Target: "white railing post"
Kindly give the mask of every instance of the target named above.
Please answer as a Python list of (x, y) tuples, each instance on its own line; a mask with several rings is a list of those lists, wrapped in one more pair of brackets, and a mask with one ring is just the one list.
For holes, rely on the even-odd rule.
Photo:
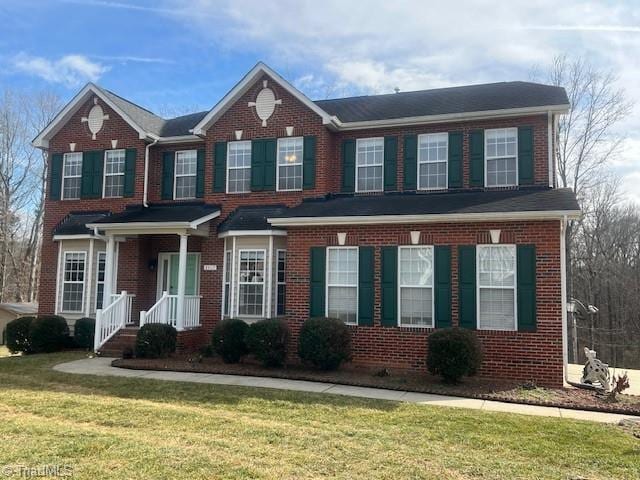
[(139, 322), (139, 327), (141, 328), (145, 323), (146, 313), (148, 312), (144, 311), (140, 311)]
[(102, 309), (96, 309), (96, 318), (94, 334), (94, 352), (98, 350), (100, 346), (101, 339)]

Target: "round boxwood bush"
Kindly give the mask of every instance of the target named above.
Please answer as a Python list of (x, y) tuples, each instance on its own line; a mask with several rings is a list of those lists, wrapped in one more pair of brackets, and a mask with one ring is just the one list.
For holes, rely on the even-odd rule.
[(480, 343), (474, 331), (458, 328), (449, 328), (436, 331), (428, 336), (428, 344), (427, 367), (430, 373), (441, 376), (445, 383), (457, 383), (462, 377), (475, 375), (480, 368), (482, 360), (482, 353)]
[(212, 347), (215, 352), (220, 355), (225, 363), (238, 363), (248, 352), (246, 341), (246, 335), (249, 327), (243, 320), (237, 319), (225, 319), (216, 324), (213, 331), (212, 338)]
[(55, 315), (45, 315), (37, 318), (31, 322), (29, 334), (31, 345), (31, 352), (36, 353), (49, 353), (59, 351), (70, 346), (70, 341), (69, 330), (67, 322), (63, 317)]
[(139, 329), (136, 337), (135, 350), (136, 356), (142, 358), (149, 358), (153, 359), (160, 358), (166, 358), (171, 354), (175, 352), (177, 344), (177, 331), (173, 326), (165, 324), (145, 324)]
[(6, 327), (6, 345), (10, 352), (15, 354), (21, 352), (26, 354), (31, 353), (31, 349), (30, 330), (31, 324), (36, 318), (31, 316), (26, 316), (15, 319), (9, 322)]
[(348, 327), (339, 319), (323, 317), (307, 319), (300, 330), (298, 349), (298, 354), (303, 361), (323, 370), (336, 370), (342, 363), (351, 359), (351, 336)]
[(76, 320), (74, 328), (74, 341), (77, 347), (88, 349), (93, 349), (94, 345), (95, 319), (86, 317)]
[(282, 319), (276, 318), (258, 321), (249, 326), (246, 337), (247, 346), (250, 352), (254, 354), (257, 359), (260, 360), (265, 367), (276, 367), (283, 366), (286, 360), (287, 346), (290, 335), (289, 329), (287, 323)]

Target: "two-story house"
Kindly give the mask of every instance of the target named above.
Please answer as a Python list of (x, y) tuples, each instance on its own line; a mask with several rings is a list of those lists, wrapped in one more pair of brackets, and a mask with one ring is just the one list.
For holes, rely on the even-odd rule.
[(179, 349), (192, 350), (208, 343), (213, 326), (225, 316), (253, 320), (283, 315), (291, 327), (294, 353), (299, 328), (309, 316), (340, 317), (352, 330), (355, 364), (407, 369), (425, 369), (427, 337), (433, 330), (454, 325), (477, 330), (485, 355), (481, 374), (558, 385), (562, 383), (565, 315), (564, 230), (567, 221), (580, 215), (573, 192), (556, 187), (554, 146), (557, 118), (570, 108), (564, 88), (524, 82), (508, 82), (383, 95), (312, 101), (266, 65), (259, 63), (210, 110), (167, 120), (93, 84), (87, 85), (33, 142), (50, 154), (39, 305), (41, 313), (57, 313), (72, 321), (83, 316), (97, 316), (96, 349), (107, 351), (121, 332), (149, 322), (171, 323), (179, 330)]

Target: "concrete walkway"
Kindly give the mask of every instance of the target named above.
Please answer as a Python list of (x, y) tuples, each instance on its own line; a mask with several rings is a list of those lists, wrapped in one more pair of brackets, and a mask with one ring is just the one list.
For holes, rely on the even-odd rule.
[(638, 416), (605, 413), (550, 407), (525, 405), (494, 401), (373, 388), (348, 386), (329, 383), (247, 376), (216, 374), (139, 370), (124, 369), (111, 366), (112, 358), (99, 357), (91, 359), (83, 359), (56, 365), (53, 370), (73, 374), (128, 377), (185, 382), (267, 388), (317, 393), (324, 393), (365, 398), (407, 402), (426, 405), (467, 408), (486, 411), (515, 413), (520, 414), (585, 420), (603, 423), (617, 423), (626, 418), (640, 420)]
[[(620, 368), (615, 368), (611, 367), (611, 376), (620, 375), (626, 372), (628, 376), (630, 387), (624, 393), (635, 395), (640, 395), (640, 370), (636, 370)], [(584, 365), (572, 364), (568, 364), (568, 372), (569, 380), (579, 382), (582, 376)]]

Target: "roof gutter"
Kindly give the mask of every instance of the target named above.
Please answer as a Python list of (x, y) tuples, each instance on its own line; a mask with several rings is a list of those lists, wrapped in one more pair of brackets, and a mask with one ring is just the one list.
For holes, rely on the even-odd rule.
[(154, 135), (149, 134), (149, 137), (153, 139), (153, 142), (146, 145), (145, 150), (144, 174), (143, 195), (143, 205), (145, 208), (148, 207), (148, 182), (149, 162), (149, 158), (150, 148), (155, 145), (159, 142), (160, 138)]
[(323, 217), (305, 217), (267, 218), (268, 223), (274, 226), (310, 226), (343, 225), (396, 224), (417, 223), (436, 223), (451, 222), (455, 223), (466, 222), (505, 221), (530, 220), (548, 220), (564, 218), (579, 219), (581, 212), (577, 210), (560, 210), (558, 211), (532, 211), (510, 212), (468, 213), (438, 214), (389, 215), (345, 216)]

